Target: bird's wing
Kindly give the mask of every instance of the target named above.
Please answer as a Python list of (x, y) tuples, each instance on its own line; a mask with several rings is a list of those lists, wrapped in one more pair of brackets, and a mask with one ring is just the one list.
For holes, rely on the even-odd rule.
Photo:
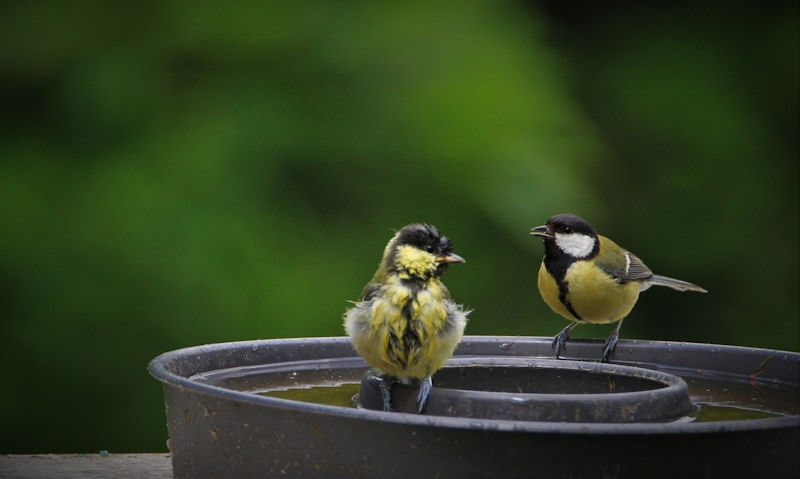
[(618, 282), (623, 284), (632, 281), (641, 281), (651, 277), (653, 273), (640, 259), (628, 251), (619, 249), (618, 251), (611, 251), (601, 255), (596, 260), (596, 266), (611, 276)]

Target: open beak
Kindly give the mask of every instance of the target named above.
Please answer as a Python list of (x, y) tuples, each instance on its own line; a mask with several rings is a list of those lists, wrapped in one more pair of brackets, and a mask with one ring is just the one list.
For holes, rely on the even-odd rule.
[(530, 234), (534, 236), (538, 236), (544, 238), (552, 238), (553, 236), (549, 233), (547, 225), (540, 225), (542, 226), (538, 226), (531, 229)]
[(436, 257), (436, 262), (441, 264), (452, 263), (464, 263), (466, 259), (454, 253), (447, 253), (447, 254)]

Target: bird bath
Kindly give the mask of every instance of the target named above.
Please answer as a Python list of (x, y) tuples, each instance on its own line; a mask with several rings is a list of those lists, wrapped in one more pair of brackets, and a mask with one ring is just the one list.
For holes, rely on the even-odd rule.
[[(796, 477), (800, 469), (800, 353), (720, 345), (632, 340), (620, 341), (609, 365), (573, 359), (598, 357), (603, 341), (573, 339), (568, 346), (569, 359), (553, 360), (550, 338), (466, 336), (445, 368), (437, 372), (425, 414), (407, 413), (414, 410), (415, 387), (400, 385), (393, 386), (393, 412), (380, 412), (379, 394), (360, 380), (367, 367), (352, 349), (348, 338), (308, 338), (238, 342), (192, 347), (163, 354), (150, 362), (149, 372), (163, 383), (174, 477), (356, 477), (409, 474), (445, 477), (592, 477)], [(361, 405), (352, 399), (359, 391)]]

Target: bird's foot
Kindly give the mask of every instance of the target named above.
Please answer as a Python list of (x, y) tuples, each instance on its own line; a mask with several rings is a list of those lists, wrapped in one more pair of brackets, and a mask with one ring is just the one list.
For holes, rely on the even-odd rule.
[(417, 407), (419, 413), (423, 413), (432, 387), (432, 379), (430, 375), (424, 378), (420, 381), (420, 385), (419, 392), (417, 398)]
[(560, 359), (560, 354), (562, 349), (566, 349), (565, 343), (567, 342), (570, 337), (570, 330), (578, 323), (572, 322), (553, 337), (552, 346), (555, 351), (555, 355), (556, 359)]
[(395, 381), (395, 379), (375, 369), (370, 369), (365, 374), (366, 381), (372, 385), (377, 387), (381, 395), (383, 410), (387, 412), (391, 411), (391, 386)]
[(616, 328), (607, 339), (604, 345), (601, 360), (601, 362), (605, 363), (609, 361), (609, 357), (614, 351), (617, 345), (619, 333)]
[(602, 363), (608, 362), (610, 356), (614, 351), (616, 347), (618, 342), (619, 334), (623, 321), (621, 318), (616, 325), (614, 329), (605, 342), (601, 359)]

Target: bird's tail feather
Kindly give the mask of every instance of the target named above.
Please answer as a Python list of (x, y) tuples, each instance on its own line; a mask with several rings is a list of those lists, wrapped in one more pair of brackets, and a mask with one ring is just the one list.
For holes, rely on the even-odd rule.
[(664, 286), (680, 291), (693, 291), (703, 293), (707, 293), (707, 290), (694, 284), (684, 281), (664, 276), (654, 274), (643, 283), (644, 288), (642, 290), (646, 289), (653, 285)]

